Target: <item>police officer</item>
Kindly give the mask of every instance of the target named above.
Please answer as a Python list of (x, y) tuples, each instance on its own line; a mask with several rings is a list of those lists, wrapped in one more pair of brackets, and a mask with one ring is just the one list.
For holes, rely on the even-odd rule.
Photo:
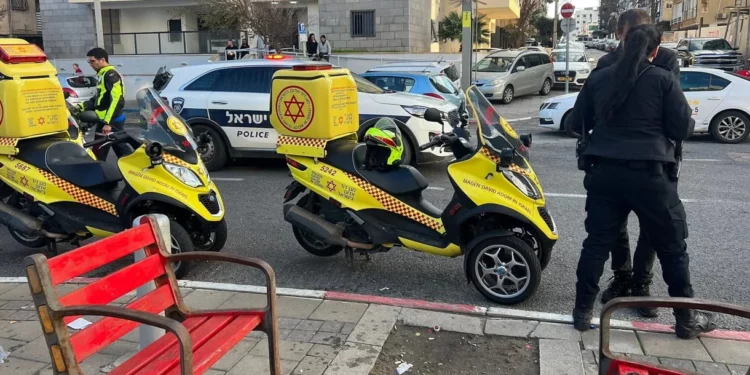
[[(586, 171), (584, 186), (587, 190), (585, 227), (588, 235), (584, 241), (577, 271), (577, 292), (573, 315), (575, 328), (584, 332), (590, 328), (594, 305), (599, 288), (598, 284), (610, 251), (617, 245), (630, 212), (635, 212), (661, 263), (663, 276), (671, 297), (693, 297), (686, 242), (687, 234), (686, 215), (675, 185), (668, 180), (667, 165), (675, 162), (674, 141), (684, 141), (692, 132), (690, 124), (691, 111), (678, 83), (668, 70), (655, 67), (651, 63), (658, 53), (661, 38), (660, 33), (653, 25), (637, 25), (629, 28), (623, 43), (623, 51), (615, 64), (599, 69), (592, 73), (577, 99), (575, 110), (581, 112), (583, 121), (574, 123), (574, 131), (583, 135), (580, 153), (581, 164)], [(687, 309), (675, 309), (675, 331), (679, 338), (692, 338), (716, 328), (716, 315)]]
[[(605, 303), (614, 298), (632, 295), (637, 296), (650, 296), (650, 285), (653, 277), (652, 270), (656, 254), (648, 239), (645, 228), (641, 227), (640, 233), (632, 263), (631, 259), (629, 238), (627, 228), (627, 222), (622, 229), (619, 242), (612, 250), (612, 269), (614, 276), (606, 290), (602, 291), (601, 302)], [(621, 14), (618, 20), (616, 35), (620, 41), (624, 40), (630, 28), (637, 25), (650, 24), (650, 16), (643, 9), (631, 9)], [(668, 70), (679, 80), (679, 65), (676, 53), (668, 49), (660, 49), (651, 63), (657, 67)], [(624, 44), (621, 42), (616, 51), (603, 56), (597, 63), (597, 68), (600, 69), (614, 64), (622, 56)], [(642, 308), (637, 309), (639, 314), (645, 317), (656, 317), (659, 311), (655, 308)], [(567, 116), (565, 126), (571, 126), (574, 121), (581, 122), (580, 113), (575, 116)], [(636, 264), (635, 270), (632, 264)]]
[[(108, 54), (103, 48), (93, 48), (87, 54), (87, 59), (89, 64), (97, 73), (98, 82), (97, 87), (97, 95), (89, 100), (80, 104), (81, 110), (95, 110), (102, 123), (96, 127), (97, 134), (95, 138), (99, 139), (103, 136), (99, 133), (107, 134), (113, 131), (121, 131), (126, 119), (123, 112), (124, 104), (124, 86), (122, 78), (113, 66), (109, 65)], [(114, 153), (119, 158), (132, 152), (130, 146), (124, 143), (118, 143), (114, 145)], [(110, 145), (104, 145), (96, 148), (94, 152), (99, 160), (106, 160)]]

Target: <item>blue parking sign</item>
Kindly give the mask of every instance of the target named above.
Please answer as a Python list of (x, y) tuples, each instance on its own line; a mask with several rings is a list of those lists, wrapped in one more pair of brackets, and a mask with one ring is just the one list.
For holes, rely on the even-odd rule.
[(307, 30), (304, 24), (305, 23), (298, 23), (298, 34), (303, 35), (303, 34), (307, 34)]

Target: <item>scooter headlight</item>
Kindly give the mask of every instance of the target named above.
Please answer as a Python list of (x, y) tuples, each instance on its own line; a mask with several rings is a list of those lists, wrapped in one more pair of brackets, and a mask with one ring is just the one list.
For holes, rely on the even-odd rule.
[(507, 170), (504, 170), (502, 173), (511, 183), (523, 193), (527, 196), (533, 199), (539, 199), (540, 195), (534, 184), (525, 176), (519, 173)]
[(167, 171), (168, 171), (175, 177), (185, 184), (191, 187), (196, 188), (202, 186), (203, 184), (196, 174), (191, 170), (185, 167), (165, 162), (163, 164)]

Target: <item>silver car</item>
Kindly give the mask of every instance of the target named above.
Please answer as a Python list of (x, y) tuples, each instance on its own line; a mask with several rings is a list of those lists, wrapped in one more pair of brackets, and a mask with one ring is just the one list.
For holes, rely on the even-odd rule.
[(63, 91), (69, 94), (68, 101), (72, 104), (77, 104), (88, 100), (97, 95), (97, 76), (93, 75), (76, 75), (74, 76), (58, 76), (59, 81), (63, 89)]
[(515, 97), (537, 93), (545, 96), (550, 93), (554, 78), (554, 67), (548, 54), (534, 51), (502, 51), (491, 54), (478, 62), (474, 67), (473, 71), (475, 78), (474, 83), (489, 100), (499, 100), (505, 104), (510, 103)]

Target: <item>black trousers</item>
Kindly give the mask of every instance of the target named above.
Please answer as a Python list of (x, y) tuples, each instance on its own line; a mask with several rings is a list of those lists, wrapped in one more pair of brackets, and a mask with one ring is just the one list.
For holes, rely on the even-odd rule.
[[(110, 148), (112, 148), (118, 159), (122, 157), (130, 154), (133, 152), (133, 148), (128, 144), (123, 142), (112, 145), (108, 144), (94, 146), (93, 151), (97, 158), (97, 160), (106, 161)], [(124, 128), (124, 122), (113, 122), (110, 126), (112, 132), (122, 131)], [(104, 137), (98, 134), (102, 133), (103, 125), (97, 125), (96, 130), (95, 140)]]
[(631, 255), (628, 231), (627, 232), (627, 221), (621, 231), (619, 240), (617, 245), (612, 251), (612, 263), (611, 267), (616, 277), (623, 278), (632, 279), (633, 283), (639, 285), (651, 284), (653, 277), (652, 271), (656, 256), (656, 253), (649, 239), (645, 229), (641, 224), (640, 232), (635, 251), (631, 262)]
[(598, 284), (610, 253), (622, 240), (622, 228), (626, 225), (628, 216), (632, 211), (637, 215), (642, 228), (660, 261), (664, 279), (668, 287), (669, 295), (675, 297), (693, 297), (693, 292), (689, 272), (689, 257), (687, 253), (685, 240), (688, 235), (685, 211), (676, 189), (676, 185), (669, 180), (662, 164), (649, 162), (625, 162), (608, 159), (602, 159), (597, 161), (584, 179), (584, 185), (587, 191), (585, 228), (588, 234), (584, 242), (577, 270), (577, 282), (576, 309), (592, 310), (599, 290)]

